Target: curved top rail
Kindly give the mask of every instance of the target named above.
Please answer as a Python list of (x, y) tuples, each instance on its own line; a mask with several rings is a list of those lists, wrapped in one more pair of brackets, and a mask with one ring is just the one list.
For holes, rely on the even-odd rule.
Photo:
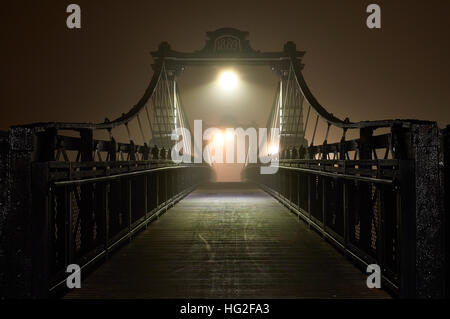
[(77, 129), (111, 129), (120, 125), (128, 123), (131, 120), (143, 109), (152, 96), (164, 70), (164, 59), (159, 59), (154, 65), (154, 72), (152, 78), (143, 95), (139, 101), (128, 112), (123, 114), (119, 117), (112, 121), (106, 121), (102, 123), (78, 123), (56, 122), (40, 122), (27, 125), (20, 125), (20, 127), (29, 127), (34, 128), (36, 127), (44, 129), (49, 128), (76, 130)]
[(336, 117), (331, 113), (330, 113), (318, 102), (309, 89), (303, 76), (301, 70), (301, 66), (299, 60), (292, 58), (291, 60), (291, 64), (294, 70), (294, 74), (296, 78), (298, 84), (303, 95), (307, 101), (316, 112), (321, 117), (327, 122), (331, 124), (335, 125), (339, 127), (345, 127), (346, 124), (350, 124), (349, 120), (344, 121)]
[(143, 109), (153, 94), (162, 74), (164, 70), (164, 59), (158, 61), (154, 66), (154, 72), (151, 80), (148, 86), (143, 95), (136, 105), (133, 106), (129, 111), (113, 121), (99, 124), (97, 128), (112, 128), (119, 125), (128, 123), (132, 119)]
[(350, 122), (348, 118), (342, 120), (327, 111), (317, 100), (311, 92), (305, 80), (301, 71), (302, 70), (302, 66), (299, 60), (293, 56), (291, 56), (291, 64), (293, 68), (295, 77), (301, 91), (306, 100), (321, 118), (328, 123), (344, 129), (366, 128), (370, 127), (375, 128), (390, 127), (395, 124), (404, 123), (429, 123), (430, 121), (417, 120), (413, 119), (402, 119), (382, 120)]

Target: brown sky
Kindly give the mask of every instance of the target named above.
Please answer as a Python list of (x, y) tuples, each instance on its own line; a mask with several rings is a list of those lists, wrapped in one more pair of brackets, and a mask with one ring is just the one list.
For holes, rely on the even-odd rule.
[[(31, 1), (16, 0), (8, 4), (2, 3), (1, 16), (1, 95), (0, 131), (12, 125), (41, 121), (102, 121), (106, 117), (112, 119), (125, 112), (138, 101), (152, 76), (150, 51), (155, 50), (161, 41), (168, 41), (175, 50), (190, 51), (202, 49), (205, 39), (205, 32), (227, 26), (249, 31), (252, 48), (264, 51), (279, 51), (287, 40), (295, 41), (298, 50), (306, 50), (304, 75), (313, 93), (322, 105), (341, 118), (348, 117), (353, 121), (375, 119), (400, 118), (414, 118), (435, 120), (442, 126), (450, 123), (450, 25), (449, 21), (450, 1), (334, 1), (262, 1), (141, 1), (85, 0)], [(190, 121), (200, 116), (209, 123), (216, 125), (225, 118), (235, 117), (239, 123), (265, 123), (274, 92), (276, 79), (268, 70), (243, 68), (240, 73), (249, 89), (244, 97), (227, 105), (219, 97), (208, 95), (206, 88), (215, 78), (218, 69), (187, 69), (180, 81), (184, 103)], [(380, 4), (382, 11), (382, 30), (369, 30), (365, 25), (365, 7), (371, 3)], [(70, 3), (78, 3), (82, 10), (82, 30), (67, 30), (65, 8)]]

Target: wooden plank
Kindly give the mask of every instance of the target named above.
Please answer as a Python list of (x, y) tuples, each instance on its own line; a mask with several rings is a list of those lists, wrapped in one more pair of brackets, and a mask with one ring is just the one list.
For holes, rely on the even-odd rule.
[(82, 282), (82, 288), (72, 290), (65, 298), (391, 298), (384, 290), (367, 288), (365, 275), (336, 250), (274, 199), (262, 191), (248, 184), (232, 183), (215, 183), (196, 190), (138, 235), (135, 240), (120, 250)]

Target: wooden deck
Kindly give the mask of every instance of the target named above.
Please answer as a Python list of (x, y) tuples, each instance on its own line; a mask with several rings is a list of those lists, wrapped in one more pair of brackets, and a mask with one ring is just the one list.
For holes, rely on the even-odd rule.
[(83, 281), (81, 289), (75, 289), (64, 297), (69, 298), (390, 298), (387, 293), (379, 289), (367, 289), (366, 276), (334, 248), (273, 198), (262, 191), (246, 184), (218, 183), (199, 188), (151, 224), (130, 243), (121, 249)]

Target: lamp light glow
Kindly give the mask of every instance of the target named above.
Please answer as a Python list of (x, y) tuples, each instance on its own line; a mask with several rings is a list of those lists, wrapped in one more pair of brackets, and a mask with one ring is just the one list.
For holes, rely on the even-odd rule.
[(235, 72), (231, 71), (232, 70), (228, 70), (222, 72), (219, 77), (219, 83), (222, 88), (226, 90), (230, 90), (236, 87), (236, 86), (238, 82), (238, 78)]
[(224, 142), (224, 137), (222, 133), (219, 132), (215, 134), (213, 138), (213, 142), (215, 145), (216, 146), (222, 146)]
[(270, 145), (269, 150), (269, 155), (274, 155), (278, 153), (279, 151), (279, 150), (278, 146), (274, 145)]

